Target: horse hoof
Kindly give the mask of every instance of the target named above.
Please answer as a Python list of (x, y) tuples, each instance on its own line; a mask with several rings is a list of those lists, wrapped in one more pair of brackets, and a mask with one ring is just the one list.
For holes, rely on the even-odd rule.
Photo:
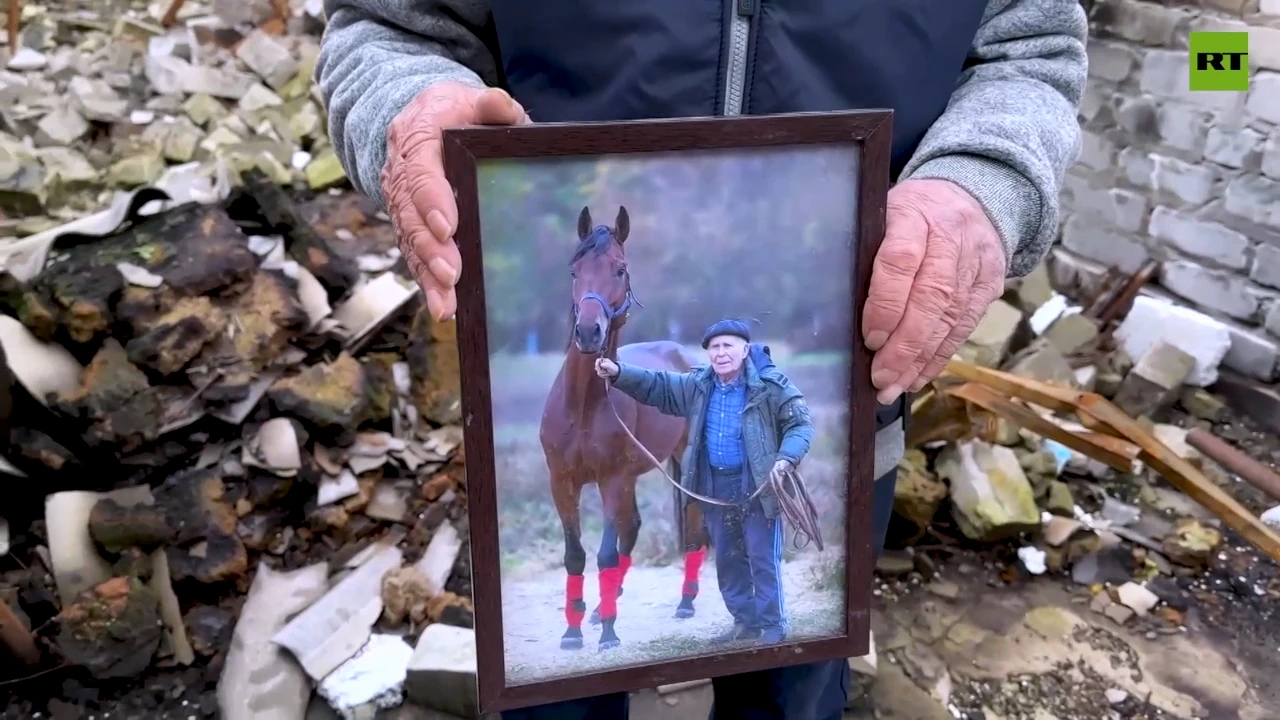
[(621, 645), (620, 640), (615, 638), (606, 640), (602, 639), (599, 643), (599, 650), (601, 652), (617, 648)]
[(562, 650), (578, 650), (584, 647), (583, 637), (580, 629), (576, 628), (568, 628), (560, 642), (560, 646)]
[(694, 617), (695, 613), (695, 609), (691, 607), (678, 607), (674, 615), (675, 619), (688, 619)]

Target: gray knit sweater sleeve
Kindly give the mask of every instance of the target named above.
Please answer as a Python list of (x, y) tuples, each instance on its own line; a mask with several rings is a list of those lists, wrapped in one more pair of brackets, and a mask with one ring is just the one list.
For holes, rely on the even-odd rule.
[(337, 155), (355, 188), (384, 205), (379, 179), (385, 161), (387, 129), (396, 115), (425, 88), (439, 80), (450, 80), (478, 87), (496, 84), (496, 60), (479, 36), (489, 19), (490, 2), (469, 0), (324, 0), (327, 23), (316, 67), (316, 79), (326, 103), (330, 136)]
[(1080, 147), (1078, 109), (1087, 76), (1086, 50), (1087, 20), (1078, 0), (990, 0), (971, 53), (971, 66), (965, 70), (946, 110), (928, 131), (899, 178), (941, 178), (957, 183), (980, 201), (1001, 236), (1009, 260), (1008, 275), (1016, 278), (1030, 272), (1046, 255), (1056, 236), (1059, 214), (1059, 191), (1066, 171), (1076, 158)]

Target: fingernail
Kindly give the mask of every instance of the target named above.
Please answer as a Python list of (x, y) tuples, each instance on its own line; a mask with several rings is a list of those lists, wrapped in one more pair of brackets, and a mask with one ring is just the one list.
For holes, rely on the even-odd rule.
[(426, 300), (429, 311), (432, 317), (438, 321), (442, 319), (444, 300), (443, 296), (438, 290), (432, 289), (426, 289)]
[(921, 378), (913, 382), (909, 388), (909, 392), (916, 393), (920, 391), (923, 387), (929, 383), (928, 379)]
[(433, 209), (428, 214), (426, 220), (428, 228), (437, 239), (442, 242), (449, 240), (452, 237), (453, 231), (443, 214), (438, 209)]
[(455, 285), (458, 278), (454, 268), (443, 258), (439, 257), (435, 257), (429, 262), (428, 267), (433, 276), (441, 283), (450, 287)]
[(872, 376), (872, 382), (874, 386), (882, 388), (888, 386), (896, 380), (898, 375), (895, 371), (886, 369), (875, 372)]
[(866, 338), (866, 343), (867, 348), (873, 351), (879, 350), (885, 343), (888, 338), (888, 333), (881, 331), (871, 331)]
[(878, 402), (883, 405), (887, 405), (893, 403), (901, 395), (902, 391), (900, 387), (895, 385), (878, 394)]

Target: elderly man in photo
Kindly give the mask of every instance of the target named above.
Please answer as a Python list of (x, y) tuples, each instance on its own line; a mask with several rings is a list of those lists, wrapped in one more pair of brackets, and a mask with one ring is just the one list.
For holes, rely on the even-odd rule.
[[(461, 274), (456, 199), (442, 169), (441, 130), (459, 125), (618, 120), (887, 108), (894, 111), (885, 237), (876, 257), (861, 321), (861, 340), (874, 354), (870, 376), (882, 405), (876, 412), (873, 548), (879, 553), (892, 511), (897, 464), (903, 452), (909, 396), (937, 376), (1003, 289), (1004, 278), (1025, 275), (1042, 261), (1057, 234), (1061, 183), (1081, 144), (1078, 111), (1086, 79), (1086, 15), (1078, 0), (761, 0), (608, 2), (489, 0), (324, 0), (328, 23), (316, 69), (334, 149), (354, 186), (384, 205), (395, 226), (401, 249), (435, 318), (453, 316)], [(850, 690), (849, 665), (842, 659), (714, 678), (713, 718), (838, 719)], [(619, 693), (505, 712), (505, 718), (624, 719), (629, 711), (628, 694)], [(782, 238), (760, 252), (786, 251), (790, 238)]]
[[(715, 499), (741, 503), (771, 476), (796, 468), (810, 448), (813, 430), (804, 396), (786, 376), (776, 370), (763, 352), (749, 358), (750, 330), (743, 321), (728, 319), (713, 324), (704, 335), (701, 346), (707, 351), (709, 364), (687, 373), (655, 371), (602, 358), (596, 361), (596, 374), (613, 380), (613, 387), (644, 404), (689, 421), (690, 435), (683, 462), (682, 487)], [(718, 639), (723, 642), (753, 639), (764, 645), (782, 643), (788, 631), (781, 574), (782, 520), (777, 498), (767, 490), (753, 501), (736, 507), (701, 503), (715, 556), (719, 588), (735, 625)]]

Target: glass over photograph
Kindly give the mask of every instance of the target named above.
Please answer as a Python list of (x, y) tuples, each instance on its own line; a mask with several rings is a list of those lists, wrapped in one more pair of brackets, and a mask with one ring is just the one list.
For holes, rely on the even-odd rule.
[[(857, 145), (804, 145), (792, 147), (547, 159), (479, 160), (477, 167), (491, 385), (506, 682), (520, 685), (626, 667), (844, 635), (846, 617), (844, 536), (846, 527)], [(797, 527), (788, 508), (806, 504), (797, 476), (811, 499), (810, 527)]]

